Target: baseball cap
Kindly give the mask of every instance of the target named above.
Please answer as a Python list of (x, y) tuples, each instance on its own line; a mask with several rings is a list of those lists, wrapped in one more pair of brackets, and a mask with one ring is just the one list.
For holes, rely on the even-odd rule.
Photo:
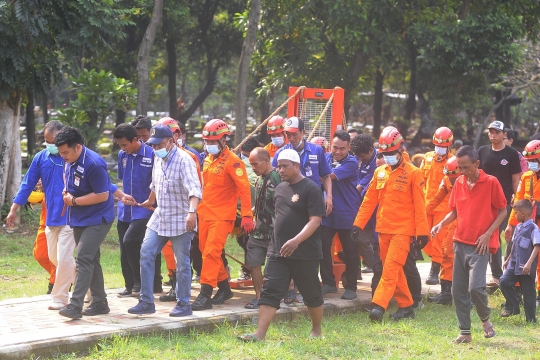
[(504, 131), (505, 129), (504, 123), (500, 121), (494, 121), (489, 125), (488, 129), (495, 129), (499, 131)]
[(291, 117), (286, 120), (285, 125), (284, 131), (290, 132), (294, 132), (303, 131), (304, 129), (304, 122), (300, 119), (296, 117)]
[(173, 134), (171, 130), (168, 126), (162, 125), (155, 125), (151, 130), (151, 135), (147, 142), (148, 144), (152, 144), (155, 145), (160, 144), (163, 140), (164, 138), (168, 137), (172, 138)]
[(280, 151), (278, 155), (278, 161), (281, 160), (289, 160), (293, 162), (300, 163), (300, 158), (297, 151), (296, 151), (292, 149), (285, 149), (281, 151)]

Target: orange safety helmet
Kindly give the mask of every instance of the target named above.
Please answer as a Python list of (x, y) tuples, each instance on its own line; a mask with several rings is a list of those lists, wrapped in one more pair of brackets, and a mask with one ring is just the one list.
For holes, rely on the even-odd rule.
[(34, 190), (34, 192), (33, 190), (28, 198), (28, 202), (32, 204), (34, 204), (41, 203), (44, 199), (44, 194), (42, 191), (38, 191)]
[(279, 116), (273, 116), (269, 121), (267, 125), (267, 133), (270, 134), (284, 133), (284, 128), (285, 120), (283, 117)]
[(321, 146), (325, 151), (325, 152), (327, 151), (326, 140), (325, 138), (321, 136), (317, 136), (317, 137), (312, 138), (310, 142), (317, 145)]
[(523, 153), (522, 153), (525, 159), (529, 160), (536, 159), (540, 158), (540, 140), (533, 140), (528, 143), (525, 147)]
[(401, 145), (404, 141), (402, 136), (396, 128), (390, 126), (383, 129), (379, 138), (379, 151), (383, 153), (386, 152), (390, 152), (399, 149)]
[(458, 178), (461, 174), (457, 164), (457, 157), (453, 157), (449, 159), (448, 159), (444, 167), (443, 173), (450, 178)]
[(432, 143), (435, 145), (442, 147), (449, 147), (452, 145), (453, 141), (453, 136), (452, 132), (449, 128), (445, 127), (439, 127), (435, 132), (433, 136)]
[(158, 122), (158, 124), (169, 127), (173, 133), (177, 131), (180, 132), (181, 132), (180, 128), (177, 121), (174, 119), (170, 117), (163, 117), (165, 118), (161, 118)]
[(228, 126), (223, 120), (219, 119), (212, 119), (205, 125), (202, 134), (202, 138), (205, 140), (219, 140), (225, 135), (230, 135), (230, 131)]

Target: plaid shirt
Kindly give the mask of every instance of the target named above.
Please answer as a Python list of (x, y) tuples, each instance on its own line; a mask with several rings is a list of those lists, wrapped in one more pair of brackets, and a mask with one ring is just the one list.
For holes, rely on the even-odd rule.
[(157, 206), (147, 225), (148, 228), (155, 231), (161, 236), (178, 236), (186, 232), (186, 219), (188, 215), (190, 204), (189, 198), (193, 196), (202, 199), (202, 193), (200, 183), (198, 178), (195, 164), (191, 157), (184, 151), (179, 151), (175, 146), (170, 155), (165, 159), (161, 159), (156, 157), (152, 173), (152, 182), (149, 188), (156, 193)]

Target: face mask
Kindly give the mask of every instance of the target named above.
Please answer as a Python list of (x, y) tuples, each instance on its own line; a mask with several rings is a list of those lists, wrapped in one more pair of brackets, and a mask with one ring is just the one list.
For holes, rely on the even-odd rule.
[(537, 162), (528, 162), (528, 166), (529, 170), (534, 171), (532, 172), (537, 172), (539, 170), (539, 166), (540, 164)]
[(397, 154), (395, 155), (383, 155), (385, 163), (391, 166), (393, 166), (397, 164), (398, 163)]
[(53, 155), (55, 155), (59, 153), (57, 146), (54, 144), (50, 144), (46, 143), (46, 147), (49, 153)]
[(154, 152), (156, 156), (162, 159), (166, 157), (168, 155), (168, 151), (167, 151), (166, 147), (158, 150), (155, 150)]
[(179, 138), (176, 143), (177, 143), (178, 146), (182, 147), (183, 145), (183, 139), (181, 138)]
[(206, 147), (207, 152), (212, 155), (215, 155), (219, 153), (220, 152), (219, 147), (218, 145), (211, 145), (207, 144)]
[(303, 140), (301, 140), (299, 144), (297, 144), (299, 145), (295, 147), (295, 149), (299, 149), (301, 146), (303, 142)]
[(280, 147), (282, 146), (284, 142), (284, 138), (282, 137), (274, 137), (270, 139), (275, 146)]
[(442, 156), (446, 155), (447, 151), (447, 148), (443, 147), (435, 146), (435, 153), (440, 156)]

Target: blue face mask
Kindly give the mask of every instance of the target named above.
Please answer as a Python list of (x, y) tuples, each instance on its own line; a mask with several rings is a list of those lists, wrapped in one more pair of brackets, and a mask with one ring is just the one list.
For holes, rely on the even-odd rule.
[(295, 149), (299, 149), (301, 146), (303, 142), (303, 140), (301, 140), (299, 144), (297, 144), (299, 145), (295, 147)]
[(161, 148), (163, 149), (155, 150), (154, 152), (156, 156), (162, 159), (166, 157), (168, 154), (168, 150), (167, 152), (166, 148)]
[(49, 153), (53, 155), (55, 155), (59, 153), (57, 146), (54, 144), (50, 144), (46, 143), (46, 147)]
[(398, 162), (397, 154), (395, 155), (383, 155), (385, 163), (391, 166), (393, 166), (397, 164)]
[(529, 170), (534, 171), (532, 172), (537, 172), (539, 170), (539, 166), (540, 164), (537, 162), (528, 162), (528, 166)]
[(207, 144), (206, 147), (207, 152), (212, 155), (215, 155), (219, 153), (220, 152), (219, 147), (216, 143), (216, 145), (211, 145)]
[(272, 137), (271, 140), (274, 145), (278, 147), (280, 147), (282, 146), (284, 142), (284, 138), (282, 137)]

